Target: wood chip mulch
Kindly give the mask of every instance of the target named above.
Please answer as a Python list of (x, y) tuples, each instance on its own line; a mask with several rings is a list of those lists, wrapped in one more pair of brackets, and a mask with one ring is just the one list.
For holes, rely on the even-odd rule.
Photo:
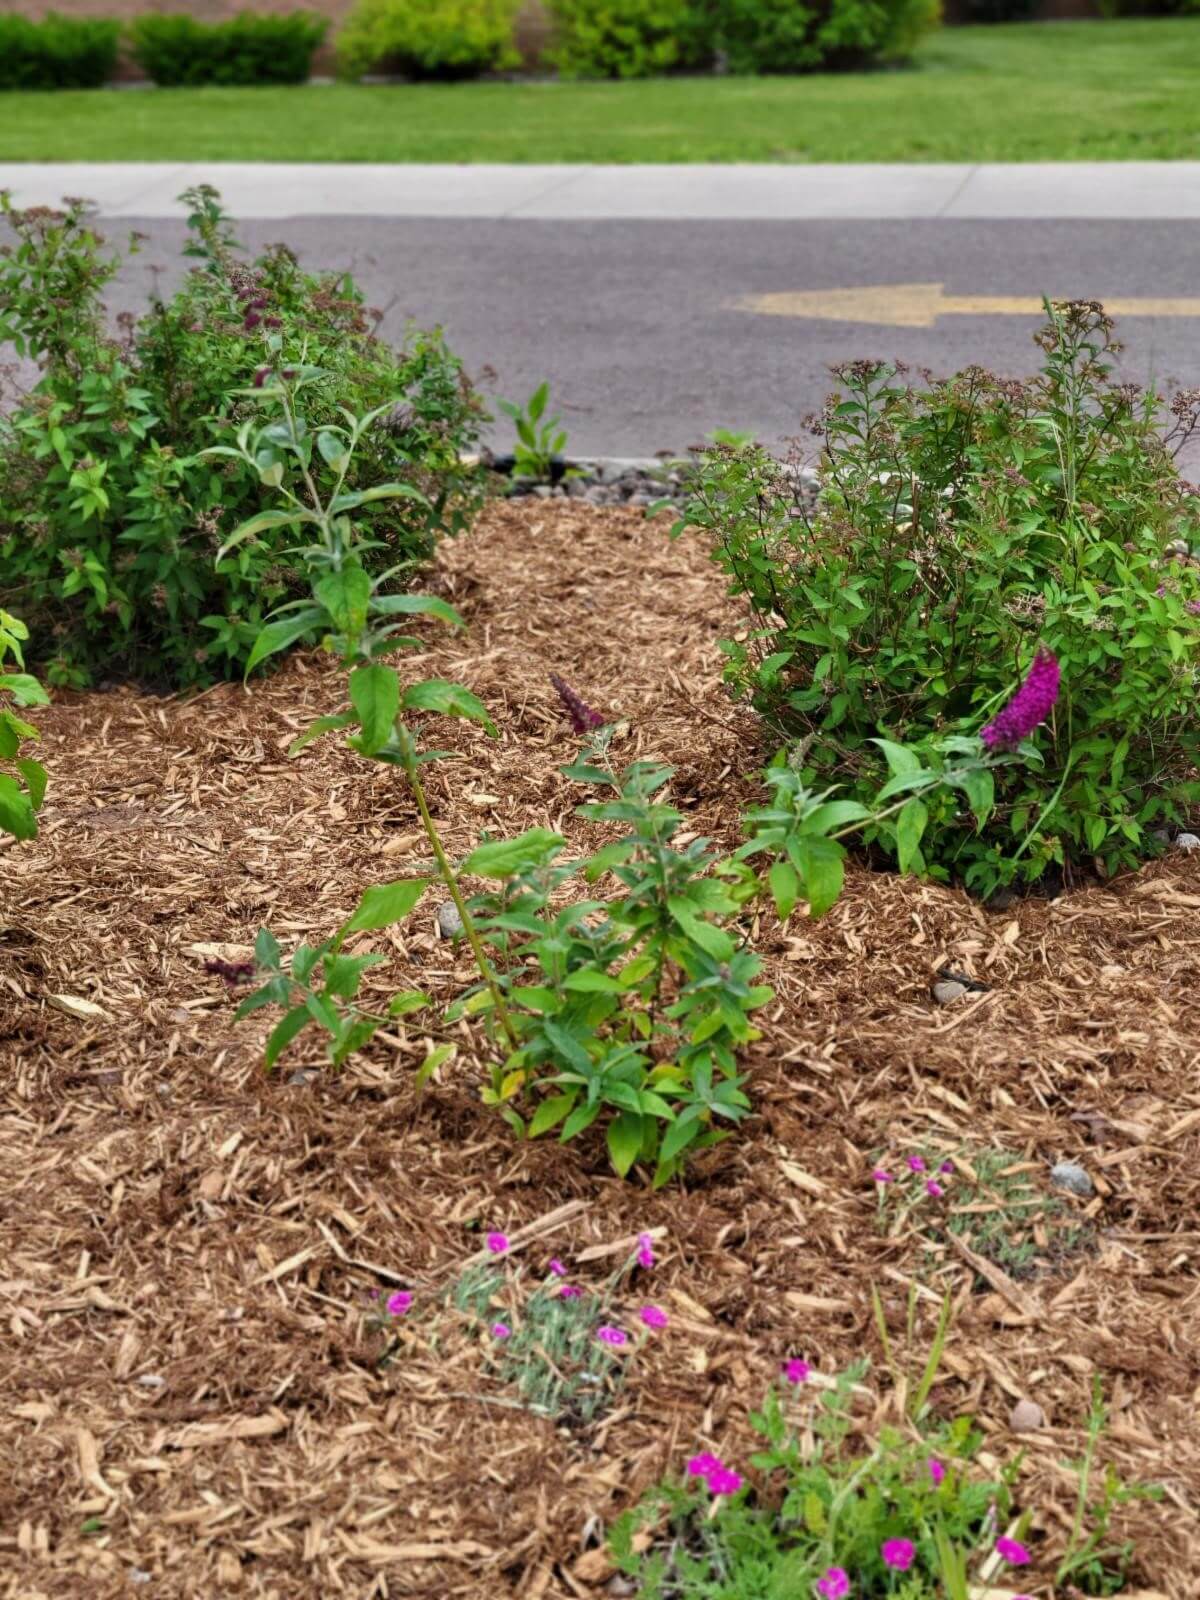
[[(0, 1596), (551, 1596), (617, 1594), (597, 1533), (647, 1485), (699, 1447), (744, 1464), (752, 1444), (746, 1416), (785, 1356), (804, 1355), (825, 1374), (871, 1354), (866, 1426), (894, 1409), (871, 1309), (871, 1285), (884, 1296), (897, 1358), (920, 1369), (945, 1287), (956, 1306), (934, 1404), (944, 1416), (975, 1412), (997, 1462), (1024, 1448), (1020, 1497), (1035, 1509), (1032, 1593), (1043, 1598), (1068, 1529), (1091, 1384), (1100, 1377), (1113, 1416), (1102, 1457), (1166, 1493), (1122, 1511), (1115, 1531), (1138, 1542), (1132, 1588), (1176, 1600), (1200, 1594), (1200, 861), (1174, 856), (1124, 880), (990, 915), (960, 892), (854, 869), (841, 903), (819, 924), (762, 917), (756, 936), (777, 994), (749, 1063), (756, 1119), (695, 1167), (684, 1192), (616, 1181), (598, 1143), (519, 1143), (477, 1097), (483, 1067), (464, 1024), (455, 1057), (421, 1093), (412, 1081), (432, 1042), (419, 1016), (397, 1023), (341, 1073), (288, 1082), (297, 1066), (321, 1064), (319, 1043), (302, 1043), (270, 1078), (259, 1067), (267, 1014), (233, 1025), (235, 997), (205, 963), (217, 945), (236, 957), (265, 923), (285, 942), (325, 937), (369, 883), (411, 875), (426, 863), (414, 809), (397, 781), (326, 740), (292, 761), (286, 747), (309, 719), (340, 704), (340, 673), (311, 655), (265, 681), (175, 702), (128, 690), (60, 697), (40, 720), (52, 785), (39, 841), (0, 850), (0, 1436)], [(626, 511), (539, 504), (493, 506), (473, 536), (445, 546), (430, 584), (465, 612), (465, 635), (429, 629), (406, 671), (463, 680), (488, 701), (501, 737), (458, 723), (435, 735), (461, 757), (428, 769), (439, 821), (455, 851), (536, 824), (560, 828), (582, 853), (595, 836), (572, 812), (582, 793), (557, 772), (577, 749), (547, 678), (555, 670), (601, 712), (629, 722), (620, 757), (660, 756), (678, 767), (671, 794), (700, 832), (730, 846), (768, 750), (753, 717), (723, 694), (717, 641), (742, 623), (702, 548)], [(590, 1428), (530, 1415), (485, 1376), (480, 1342), (436, 1340), (419, 1312), (492, 1227), (512, 1233), (535, 1271), (556, 1253), (593, 1282), (644, 1228), (659, 1229), (659, 1263), (645, 1292), (672, 1314), (605, 1416)], [(1097, 1186), (1078, 1206), (1089, 1245), (1015, 1280), (919, 1235), (879, 1229), (871, 1168), (922, 1144), (956, 1154), (1006, 1149), (1044, 1192), (1050, 1162), (1078, 1160)], [(361, 942), (391, 957), (371, 974), (380, 994), (414, 984), (445, 1000), (469, 983), (469, 964), (434, 932), (435, 889), (406, 925)], [(417, 1295), (397, 1361), (380, 1370), (371, 1296), (402, 1285)], [(930, 976), (947, 963), (990, 986), (945, 1010), (930, 1003)], [(1010, 1411), (1025, 1397), (1044, 1409), (1046, 1427), (1014, 1437)], [(904, 1338), (905, 1302), (919, 1274), (919, 1324), (911, 1353)]]

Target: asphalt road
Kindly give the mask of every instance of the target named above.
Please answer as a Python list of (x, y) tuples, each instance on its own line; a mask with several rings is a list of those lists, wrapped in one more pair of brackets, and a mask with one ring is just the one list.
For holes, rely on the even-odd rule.
[[(384, 331), (398, 339), (408, 318), (441, 325), (487, 393), (522, 398), (547, 377), (575, 453), (645, 454), (686, 448), (717, 427), (752, 431), (771, 444), (791, 437), (827, 392), (829, 364), (856, 356), (891, 357), (944, 374), (973, 362), (1019, 376), (1036, 366), (1030, 296), (1185, 299), (1200, 295), (1200, 220), (641, 221), (309, 217), (237, 224), (251, 250), (284, 238), (313, 266), (352, 269), (372, 302), (385, 310)], [(821, 315), (770, 316), (738, 305), (748, 297), (939, 283), (952, 308), (929, 326), (893, 326)], [(1200, 299), (1193, 299), (1188, 315), (1122, 317), (1122, 376), (1159, 385), (1200, 385)], [(136, 226), (150, 238), (114, 287), (113, 308), (140, 308), (152, 280), (169, 287), (183, 272), (178, 221), (106, 221), (112, 239)], [(1018, 310), (972, 311), (973, 299), (1002, 307), (1006, 296), (1018, 301)], [(834, 304), (843, 318), (856, 312), (844, 294)], [(865, 314), (880, 316), (878, 297)]]

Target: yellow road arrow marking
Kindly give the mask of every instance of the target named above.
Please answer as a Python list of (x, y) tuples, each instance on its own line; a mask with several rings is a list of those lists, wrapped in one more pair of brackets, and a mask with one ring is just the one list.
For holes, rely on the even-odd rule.
[[(736, 308), (767, 315), (901, 327), (931, 328), (941, 316), (955, 315), (1042, 315), (1042, 298), (1034, 296), (946, 295), (942, 283), (915, 283), (765, 294), (746, 297), (736, 303)], [(1115, 297), (1102, 300), (1106, 311), (1115, 317), (1200, 317), (1200, 298)]]

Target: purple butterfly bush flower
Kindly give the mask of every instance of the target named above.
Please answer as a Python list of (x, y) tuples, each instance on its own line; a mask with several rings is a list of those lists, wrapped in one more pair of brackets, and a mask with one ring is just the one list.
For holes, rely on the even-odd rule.
[(567, 711), (574, 732), (579, 735), (595, 731), (605, 725), (605, 719), (591, 707), (556, 673), (550, 673), (550, 681)]
[(1048, 717), (1057, 701), (1060, 688), (1060, 668), (1054, 654), (1040, 646), (1024, 682), (1004, 708), (981, 732), (981, 741), (991, 750), (1013, 750)]

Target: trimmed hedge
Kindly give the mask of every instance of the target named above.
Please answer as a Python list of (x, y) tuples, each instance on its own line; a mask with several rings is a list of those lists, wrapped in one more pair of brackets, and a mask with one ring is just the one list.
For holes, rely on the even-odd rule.
[(160, 86), (239, 85), (303, 83), (310, 75), (313, 55), (325, 37), (329, 22), (311, 13), (298, 11), (282, 15), (260, 15), (245, 12), (225, 22), (203, 24), (188, 16), (151, 13), (138, 17), (129, 25), (134, 57), (147, 76)]
[(19, 16), (0, 16), (0, 89), (46, 90), (95, 88), (103, 85), (114, 69), (120, 41), (120, 24), (114, 21), (68, 18), (51, 12), (39, 24)]
[(462, 80), (520, 65), (514, 42), (514, 28), (518, 0), (358, 0), (338, 38), (339, 65), (344, 74), (355, 78), (375, 68), (394, 71), (414, 79), (438, 81)]

